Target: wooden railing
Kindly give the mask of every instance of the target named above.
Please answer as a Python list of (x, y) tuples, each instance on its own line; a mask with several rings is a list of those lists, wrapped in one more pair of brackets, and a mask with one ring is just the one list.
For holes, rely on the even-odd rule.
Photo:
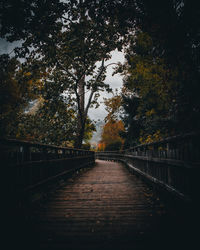
[(81, 168), (90, 166), (94, 165), (95, 161), (94, 151), (91, 151), (54, 146), (11, 139), (0, 139), (0, 157), (2, 177), (2, 181), (4, 182), (4, 186), (7, 193), (13, 195), (17, 199), (28, 191), (33, 190), (46, 184), (62, 178), (70, 172), (75, 171)]
[(137, 146), (123, 151), (97, 152), (96, 157), (97, 159), (110, 160), (117, 160), (124, 163), (133, 171), (139, 174), (151, 182), (156, 183), (159, 187), (169, 191), (184, 200), (189, 201), (193, 200), (197, 198), (197, 192), (199, 191), (200, 165), (200, 133), (191, 133), (183, 136), (174, 136), (161, 141)]

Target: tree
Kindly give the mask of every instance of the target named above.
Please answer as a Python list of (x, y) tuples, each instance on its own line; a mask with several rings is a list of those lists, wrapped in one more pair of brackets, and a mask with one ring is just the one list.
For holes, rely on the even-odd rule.
[(122, 96), (123, 100), (122, 106), (123, 110), (123, 113), (122, 120), (124, 124), (125, 130), (123, 133), (121, 133), (122, 138), (125, 140), (124, 144), (124, 148), (129, 148), (135, 146), (139, 144), (139, 140), (140, 132), (141, 131), (144, 129), (137, 115), (137, 112), (140, 101), (140, 98), (139, 98), (131, 93), (131, 95), (128, 95), (124, 93)]
[(100, 151), (104, 151), (105, 149), (105, 144), (101, 142), (99, 144), (98, 142), (97, 150)]
[(200, 113), (199, 90), (200, 90), (199, 83), (200, 79), (199, 68), (200, 44), (199, 46), (200, 23), (199, 16), (200, 12), (200, 8), (197, 0), (169, 0), (161, 1), (155, 0), (151, 1), (145, 0), (136, 0), (134, 1), (124, 1), (124, 5), (129, 11), (124, 18), (124, 25), (130, 26), (131, 24), (136, 27), (137, 30), (147, 34), (151, 37), (154, 53), (157, 57), (161, 57), (169, 71), (176, 72), (176, 78), (180, 85), (178, 98), (176, 100), (176, 112), (174, 115), (178, 123), (179, 128), (179, 132), (185, 132), (192, 129), (194, 130), (199, 128), (200, 122)]
[(86, 122), (85, 128), (84, 135), (83, 139), (85, 143), (85, 145), (90, 145), (90, 144), (89, 142), (92, 137), (94, 131), (96, 131), (96, 129), (95, 124), (88, 118), (90, 117), (87, 117)]
[(106, 151), (113, 150), (118, 150), (122, 149), (124, 142), (122, 138), (121, 134), (124, 133), (124, 125), (120, 118), (122, 106), (122, 97), (118, 92), (117, 89), (111, 98), (104, 98), (105, 109), (108, 113), (108, 115), (104, 119), (106, 123), (103, 127), (103, 129), (101, 137), (101, 141), (98, 146), (98, 150), (102, 151), (103, 150), (108, 150)]
[[(42, 49), (40, 48), (33, 53), (34, 58), (41, 54), (41, 64), (47, 64), (52, 69), (48, 81), (55, 85), (57, 89), (56, 91), (61, 93), (61, 89), (77, 106), (77, 126), (76, 131), (77, 139), (75, 143), (75, 147), (80, 148), (83, 140), (88, 111), (91, 106), (98, 106), (97, 100), (99, 96), (99, 91), (110, 91), (109, 85), (104, 83), (106, 68), (107, 67), (106, 62), (110, 57), (110, 52), (117, 47), (120, 49), (122, 45), (122, 38), (119, 37), (119, 33), (114, 22), (106, 22), (96, 16), (93, 20), (88, 14), (88, 7), (83, 4), (85, 3), (81, 1), (78, 5), (71, 9), (72, 15), (70, 18), (68, 17), (66, 24), (61, 32), (57, 34), (54, 45), (46, 44)], [(86, 91), (89, 96), (86, 104), (85, 96)]]
[(36, 94), (34, 92), (35, 87), (33, 81), (37, 80), (30, 77), (30, 72), (27, 72), (25, 68), (21, 65), (19, 61), (14, 58), (11, 58), (7, 55), (4, 54), (0, 56), (0, 93), (1, 91), (0, 100), (0, 109), (1, 129), (0, 134), (5, 137), (8, 136), (12, 136), (12, 137), (16, 136), (16, 132), (19, 121), (19, 116), (21, 112), (23, 112), (28, 103), (32, 98), (36, 98)]
[[(91, 105), (98, 105), (97, 100), (99, 95), (99, 91), (105, 90), (110, 91), (109, 86), (104, 83), (105, 73), (106, 70), (105, 61), (110, 58), (110, 52), (117, 48), (121, 50), (124, 38), (121, 33), (125, 34), (125, 29), (122, 29), (116, 19), (116, 5), (114, 2), (104, 1), (100, 2), (87, 0), (60, 2), (57, 0), (51, 2), (32, 0), (25, 4), (22, 0), (16, 8), (16, 15), (18, 15), (20, 9), (23, 8), (23, 15), (16, 24), (11, 19), (7, 18), (13, 12), (15, 5), (13, 1), (9, 0), (8, 4), (3, 2), (2, 7), (2, 23), (1, 34), (9, 40), (12, 41), (20, 39), (24, 39), (21, 48), (15, 49), (15, 53), (21, 57), (28, 57), (27, 62), (30, 61), (33, 66), (45, 68), (50, 73), (44, 83), (44, 89), (51, 85), (56, 85), (53, 96), (60, 94), (65, 93), (71, 101), (76, 103), (77, 107), (77, 126), (76, 131), (77, 139), (74, 146), (80, 148), (83, 140), (88, 111)], [(91, 91), (87, 103), (85, 103), (85, 93)], [(44, 13), (49, 16), (44, 19)], [(101, 64), (97, 66), (97, 61)], [(105, 11), (108, 7), (109, 11)]]
[(26, 1), (22, 0), (14, 1), (16, 0), (2, 0), (0, 4), (0, 37), (4, 38), (11, 42), (23, 39), (22, 43), (27, 53), (28, 46), (31, 46), (30, 41), (32, 41), (32, 45), (39, 46), (40, 43), (44, 41), (47, 37), (51, 37), (57, 30), (60, 30), (61, 26), (59, 20), (67, 9), (67, 3), (57, 0), (45, 1), (47, 0), (30, 0)]
[[(80, 148), (83, 140), (88, 111), (92, 105), (98, 105), (97, 101), (100, 90), (109, 90), (109, 86), (104, 83), (106, 68), (106, 62), (111, 51), (117, 48), (121, 50), (123, 46), (130, 42), (130, 46), (127, 50), (127, 82), (130, 88), (139, 97), (136, 120), (141, 122), (146, 134), (155, 132), (157, 127), (175, 120), (181, 131), (186, 131), (191, 123), (194, 128), (198, 128), (200, 119), (199, 84), (199, 33), (199, 8), (196, 1), (165, 0), (161, 2), (157, 0), (111, 1), (106, 0), (98, 1), (87, 0), (67, 1), (54, 0), (50, 1), (41, 0), (19, 1), (18, 6), (11, 0), (1, 2), (0, 6), (1, 14), (0, 34), (10, 41), (23, 39), (21, 48), (15, 49), (17, 56), (26, 57), (27, 64), (31, 63), (31, 68), (38, 67), (48, 76), (43, 78), (44, 99), (59, 100), (63, 93), (68, 96), (68, 100), (72, 105), (76, 104), (77, 114), (76, 139), (75, 146)], [(88, 102), (86, 103), (86, 92), (90, 92)], [(13, 17), (18, 16), (22, 13), (15, 23)], [(50, 87), (51, 91), (45, 91)]]
[(36, 141), (41, 143), (50, 144), (61, 146), (68, 146), (72, 147), (73, 143), (75, 137), (74, 128), (76, 121), (75, 116), (75, 112), (72, 107), (62, 100), (56, 100), (52, 101), (41, 98), (36, 108), (29, 109), (26, 113), (21, 114), (20, 121), (18, 128), (17, 134), (17, 138), (22, 138), (27, 140)]
[(119, 120), (122, 110), (122, 96), (116, 90), (116, 93), (113, 93), (113, 97), (109, 98), (104, 98), (105, 109), (108, 113), (106, 117), (105, 118), (105, 122), (113, 120)]
[(125, 113), (123, 120), (127, 131), (127, 138), (131, 144), (138, 143), (140, 137), (145, 137), (151, 134), (158, 134), (158, 130), (160, 131), (160, 135), (176, 132), (176, 118), (178, 98), (179, 96), (180, 84), (178, 76), (178, 70), (169, 68), (163, 57), (158, 56), (154, 49), (154, 45), (152, 39), (147, 33), (137, 32), (130, 42), (129, 46), (126, 50), (126, 63), (122, 66), (124, 77), (124, 85), (126, 90), (123, 94), (123, 99), (124, 103), (123, 105)]
[(115, 121), (113, 120), (108, 122), (104, 125), (102, 134), (101, 139), (101, 144), (105, 145), (105, 150), (118, 150), (122, 149), (124, 141), (121, 137), (119, 133), (124, 131), (124, 126), (122, 121)]

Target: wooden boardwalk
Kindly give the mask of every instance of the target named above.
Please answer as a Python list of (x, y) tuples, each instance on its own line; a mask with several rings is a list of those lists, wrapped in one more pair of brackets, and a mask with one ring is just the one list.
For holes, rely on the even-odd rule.
[(57, 190), (45, 200), (33, 206), (26, 215), (28, 217), (26, 224), (22, 225), (25, 233), (20, 232), (21, 238), (18, 236), (18, 241), (23, 240), (26, 249), (63, 249), (119, 249), (184, 249), (179, 247), (185, 245), (184, 236), (180, 230), (185, 223), (177, 218), (176, 214), (171, 213), (160, 200), (158, 196), (140, 179), (136, 176), (130, 173), (124, 166), (119, 163), (104, 161), (97, 161), (95, 167), (82, 172), (74, 178), (67, 180), (66, 184)]

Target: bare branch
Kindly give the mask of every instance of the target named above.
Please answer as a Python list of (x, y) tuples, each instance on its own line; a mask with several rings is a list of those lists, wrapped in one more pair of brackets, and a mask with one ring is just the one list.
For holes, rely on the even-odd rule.
[(105, 66), (105, 68), (106, 68), (111, 65), (116, 64), (114, 65), (119, 65), (116, 63), (111, 63)]
[(85, 109), (84, 115), (86, 119), (88, 111), (91, 104), (92, 99), (94, 94), (94, 91), (92, 90), (89, 97), (87, 105)]
[(102, 60), (101, 69), (98, 75), (97, 76), (97, 77), (95, 81), (95, 84), (97, 82), (103, 72), (104, 68), (105, 68), (104, 65), (104, 59), (105, 61), (104, 57)]
[(67, 21), (71, 22), (72, 24), (72, 20), (70, 18), (66, 18), (65, 16), (60, 17), (64, 19)]
[[(95, 81), (95, 84), (99, 79), (100, 77), (103, 72), (103, 70), (109, 66), (114, 64), (117, 65), (117, 63), (111, 63), (105, 66), (104, 67), (104, 63), (105, 59), (104, 58), (102, 59), (101, 70), (98, 75)], [(87, 105), (85, 109), (84, 116), (86, 117), (91, 103), (93, 96), (95, 92), (96, 91), (92, 90), (89, 97)]]

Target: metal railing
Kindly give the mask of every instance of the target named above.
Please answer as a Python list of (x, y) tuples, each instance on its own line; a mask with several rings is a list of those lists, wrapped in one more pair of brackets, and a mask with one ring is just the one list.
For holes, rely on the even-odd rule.
[(96, 159), (109, 160), (117, 160), (124, 163), (133, 171), (141, 175), (147, 179), (168, 191), (185, 200), (193, 200), (197, 198), (197, 193), (199, 189), (200, 165), (200, 133), (191, 133), (181, 136), (174, 136), (157, 142), (141, 145), (122, 151), (98, 152), (96, 154)]

